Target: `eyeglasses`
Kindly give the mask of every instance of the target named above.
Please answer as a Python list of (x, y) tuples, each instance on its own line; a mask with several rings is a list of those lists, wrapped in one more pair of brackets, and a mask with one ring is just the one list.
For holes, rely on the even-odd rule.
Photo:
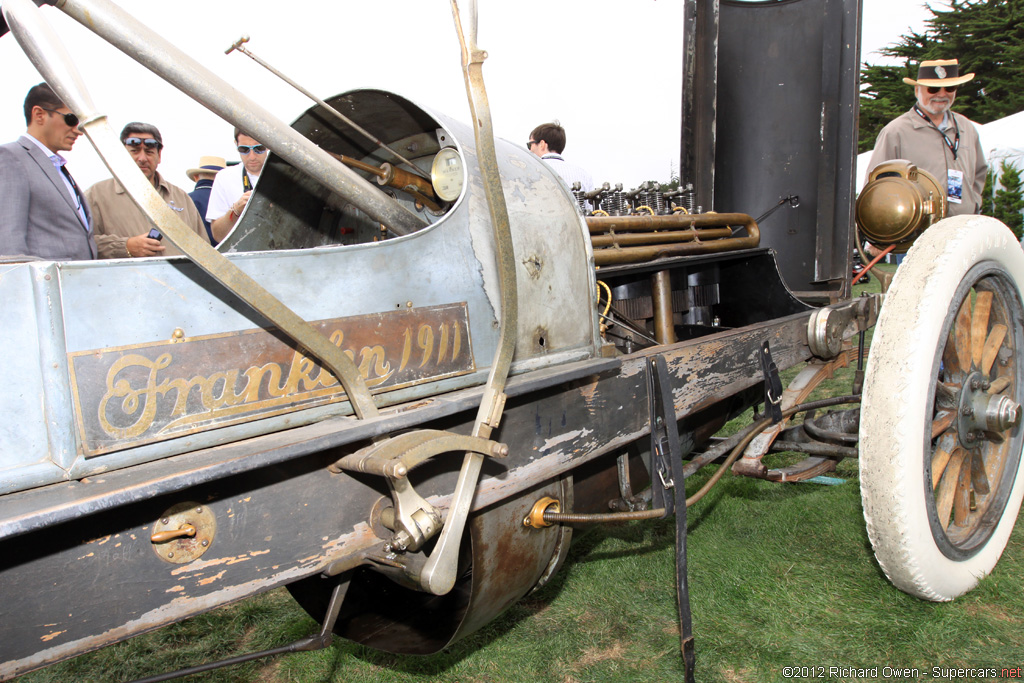
[(237, 146), (237, 150), (240, 155), (247, 155), (252, 152), (258, 155), (261, 155), (267, 152), (266, 146), (259, 144), (257, 145), (241, 145)]
[(537, 141), (533, 140), (529, 140), (526, 144), (526, 148), (529, 150), (533, 145), (538, 144)]
[(123, 142), (124, 145), (130, 147), (137, 147), (144, 146), (148, 150), (158, 150), (163, 146), (160, 142), (154, 138), (142, 138), (133, 136), (125, 138)]
[(62, 116), (66, 125), (73, 128), (78, 126), (79, 122), (79, 118), (73, 113), (64, 113), (54, 110), (45, 108), (40, 106), (42, 110), (52, 113), (57, 114)]
[(928, 87), (927, 90), (929, 94), (937, 94), (940, 90), (944, 90), (951, 94), (955, 94), (958, 86), (945, 86), (941, 87)]

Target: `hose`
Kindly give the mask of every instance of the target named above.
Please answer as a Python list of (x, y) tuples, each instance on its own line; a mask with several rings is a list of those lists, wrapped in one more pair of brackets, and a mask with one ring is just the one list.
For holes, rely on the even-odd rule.
[[(545, 522), (574, 524), (589, 523), (603, 523), (652, 519), (664, 516), (665, 508), (630, 512), (589, 514), (546, 511), (542, 515)], [(763, 418), (741, 430), (742, 437), (728, 457), (713, 475), (694, 495), (687, 498), (685, 505), (689, 508), (704, 497), (722, 477), (730, 466), (737, 460), (752, 440), (774, 422), (769, 418)], [(837, 405), (859, 403), (862, 398), (858, 395), (847, 395), (800, 404), (782, 412), (783, 418), (787, 418), (799, 413)]]

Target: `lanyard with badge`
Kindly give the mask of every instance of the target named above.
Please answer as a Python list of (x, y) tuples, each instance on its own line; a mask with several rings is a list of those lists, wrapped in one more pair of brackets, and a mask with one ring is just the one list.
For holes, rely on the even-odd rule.
[[(963, 180), (964, 174), (961, 170), (947, 168), (947, 201), (958, 204), (962, 202)], [(950, 111), (950, 116), (954, 124), (955, 136), (952, 142), (944, 132), (937, 127), (925, 113), (920, 110), (916, 103), (913, 110), (941, 135), (944, 143), (951, 151), (954, 161), (956, 160), (960, 142), (959, 128), (954, 115)]]

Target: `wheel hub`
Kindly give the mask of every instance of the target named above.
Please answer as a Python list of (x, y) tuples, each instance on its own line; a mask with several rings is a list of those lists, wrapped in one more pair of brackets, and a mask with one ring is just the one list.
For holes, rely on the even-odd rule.
[(1002, 440), (1001, 433), (1016, 426), (1021, 421), (1021, 406), (1006, 396), (988, 394), (990, 384), (987, 377), (980, 372), (976, 371), (969, 374), (965, 380), (960, 395), (957, 434), (961, 446), (967, 449), (973, 448), (987, 441)]

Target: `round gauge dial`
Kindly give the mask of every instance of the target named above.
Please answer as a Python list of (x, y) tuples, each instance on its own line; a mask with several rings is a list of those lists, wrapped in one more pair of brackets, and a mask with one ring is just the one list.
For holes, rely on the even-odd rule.
[(464, 185), (464, 165), (461, 156), (457, 150), (449, 146), (440, 150), (433, 160), (431, 171), (431, 180), (437, 196), (444, 201), (454, 201), (460, 196)]

